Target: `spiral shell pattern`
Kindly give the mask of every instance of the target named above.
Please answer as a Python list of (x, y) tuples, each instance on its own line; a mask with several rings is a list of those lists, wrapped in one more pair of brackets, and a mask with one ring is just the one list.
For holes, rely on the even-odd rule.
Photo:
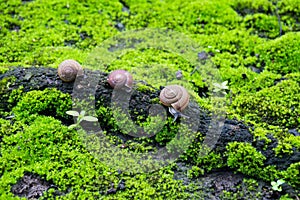
[(160, 96), (160, 102), (164, 105), (169, 107), (171, 106), (176, 110), (180, 112), (182, 112), (187, 106), (189, 102), (190, 96), (186, 89), (183, 87), (179, 85), (170, 85), (168, 86), (167, 86), (161, 91)]
[(125, 70), (121, 70), (115, 70), (110, 73), (107, 79), (107, 80), (111, 87), (116, 89), (120, 89), (124, 88), (128, 90), (132, 90), (131, 89), (133, 85), (133, 78), (131, 74), (127, 71)]
[(65, 82), (71, 82), (75, 80), (77, 75), (79, 75), (77, 76), (83, 75), (83, 70), (81, 66), (78, 62), (74, 60), (69, 59), (67, 60), (66, 60), (61, 63), (60, 64), (58, 68), (58, 74), (60, 78), (61, 79)]

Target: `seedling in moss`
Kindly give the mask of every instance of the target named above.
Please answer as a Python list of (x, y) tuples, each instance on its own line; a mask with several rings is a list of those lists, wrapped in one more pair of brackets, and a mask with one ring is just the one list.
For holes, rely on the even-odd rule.
[(227, 94), (225, 90), (229, 89), (228, 88), (227, 84), (228, 82), (229, 81), (225, 81), (220, 84), (218, 83), (213, 83), (214, 87), (215, 87), (213, 91), (213, 92), (217, 93), (220, 92), (225, 95)]
[(85, 112), (83, 109), (80, 113), (76, 111), (71, 110), (66, 112), (67, 114), (73, 116), (73, 117), (77, 117), (77, 121), (76, 123), (71, 125), (67, 128), (72, 129), (73, 129), (77, 127), (79, 127), (80, 123), (83, 121), (95, 122), (99, 120), (95, 117), (91, 116), (85, 116)]
[(277, 180), (277, 182), (273, 181), (271, 182), (272, 188), (273, 190), (278, 191), (280, 191), (278, 192), (282, 191), (281, 185), (286, 182), (282, 179), (278, 179), (280, 180)]

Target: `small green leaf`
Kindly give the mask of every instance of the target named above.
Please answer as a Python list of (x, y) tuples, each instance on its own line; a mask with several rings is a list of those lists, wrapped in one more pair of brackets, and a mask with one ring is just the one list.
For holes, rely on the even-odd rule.
[(225, 81), (221, 83), (221, 84), (223, 88), (226, 87), (227, 87), (227, 85), (228, 81)]
[(277, 180), (277, 184), (280, 185), (281, 185), (286, 182), (282, 179), (278, 179), (280, 180)]
[(271, 184), (273, 186), (277, 185), (278, 184), (274, 181), (272, 181)]
[(77, 124), (73, 124), (69, 126), (68, 125), (68, 129), (72, 129), (76, 128)]
[(85, 116), (81, 119), (83, 120), (91, 122), (95, 122), (99, 120), (95, 117), (91, 116)]
[(221, 85), (218, 83), (213, 83), (214, 86), (218, 88), (221, 88)]
[(73, 116), (79, 116), (79, 113), (77, 111), (69, 110), (71, 111), (66, 111), (66, 114)]
[(85, 115), (85, 111), (83, 109), (80, 113), (81, 116), (84, 116)]

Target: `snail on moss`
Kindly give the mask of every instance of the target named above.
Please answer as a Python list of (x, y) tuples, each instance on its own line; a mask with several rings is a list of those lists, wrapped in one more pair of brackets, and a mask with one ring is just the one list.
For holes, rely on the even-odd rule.
[(183, 87), (179, 85), (168, 85), (170, 86), (166, 86), (161, 92), (159, 98), (161, 103), (164, 105), (169, 107), (169, 111), (174, 117), (174, 122), (179, 116), (184, 117), (188, 117), (180, 113), (188, 106), (189, 102), (190, 96), (186, 89)]
[(65, 82), (71, 82), (75, 80), (77, 75), (79, 75), (77, 76), (83, 75), (83, 70), (81, 66), (77, 61), (71, 59), (67, 59), (69, 60), (66, 60), (61, 63), (60, 64), (58, 68), (58, 74), (60, 78), (61, 79)]
[(130, 92), (132, 88), (133, 84), (133, 78), (131, 74), (128, 71), (124, 70), (115, 70), (111, 72), (108, 77), (107, 80), (111, 87), (117, 89), (124, 89), (128, 92)]

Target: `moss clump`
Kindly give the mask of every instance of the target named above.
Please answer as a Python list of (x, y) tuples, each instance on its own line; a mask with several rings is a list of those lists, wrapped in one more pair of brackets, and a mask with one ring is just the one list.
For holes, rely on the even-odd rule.
[[(58, 191), (63, 195), (58, 198), (65, 199), (85, 198), (96, 199), (100, 198), (109, 199), (129, 199), (138, 197), (138, 199), (163, 198), (164, 199), (184, 199), (188, 197), (184, 191), (184, 187), (181, 182), (173, 179), (173, 173), (169, 167), (162, 168), (156, 172), (145, 174), (135, 174), (135, 175), (124, 173), (115, 169), (110, 169), (103, 163), (94, 158), (84, 147), (78, 133), (70, 130), (59, 121), (52, 117), (42, 116), (38, 116), (29, 126), (25, 126), (23, 131), (12, 135), (6, 135), (1, 144), (1, 151), (2, 155), (0, 159), (1, 164), (0, 168), (1, 172), (0, 184), (1, 198), (6, 198), (14, 196), (10, 192), (10, 188), (14, 184), (22, 177), (25, 172), (30, 172), (38, 174), (44, 179), (53, 183), (56, 187), (46, 192), (42, 198), (49, 199), (54, 199)], [(123, 186), (118, 185), (122, 183)]]
[(277, 16), (272, 16), (264, 14), (259, 13), (259, 14), (250, 15), (245, 17), (244, 20), (245, 27), (253, 31), (251, 32), (261, 37), (271, 38), (275, 38), (279, 36), (280, 34), (280, 29), (278, 20)]
[(36, 118), (37, 114), (43, 114), (56, 117), (62, 119), (66, 119), (66, 114), (65, 114), (67, 110), (71, 110), (72, 106), (72, 103), (70, 95), (61, 92), (54, 88), (48, 88), (42, 91), (31, 91), (25, 94), (22, 98), (12, 110), (12, 111), (15, 116), (16, 120), (20, 120), (24, 121), (29, 122)]
[(226, 150), (227, 148), (227, 153), (226, 153), (228, 157), (227, 160), (227, 165), (232, 168), (234, 168), (238, 171), (251, 176), (256, 176), (257, 172), (264, 166), (265, 156), (264, 156), (248, 143), (236, 142), (232, 142), (227, 145)]
[(233, 106), (237, 113), (247, 120), (253, 121), (257, 123), (267, 123), (270, 125), (276, 125), (289, 128), (298, 127), (300, 123), (298, 114), (300, 111), (299, 103), (300, 99), (300, 95), (299, 84), (294, 81), (290, 80), (284, 80), (269, 88), (265, 88), (258, 92), (254, 94), (247, 94), (239, 96), (233, 101)]
[(299, 54), (300, 56), (299, 44), (300, 46), (300, 33), (289, 33), (279, 38), (267, 42), (258, 46), (257, 47), (256, 52), (259, 53), (261, 66), (265, 66), (265, 69), (272, 72), (284, 75), (290, 73), (299, 72), (300, 59)]
[(126, 2), (130, 7), (131, 15), (123, 20), (126, 27), (130, 29), (135, 29), (141, 27), (164, 27), (171, 28), (175, 30), (185, 30), (191, 33), (199, 34), (200, 33), (208, 33), (206, 34), (216, 33), (219, 31), (223, 31), (227, 28), (234, 27), (239, 22), (239, 17), (229, 5), (222, 1), (196, 1), (190, 2), (180, 0), (176, 1), (153, 1), (149, 2), (127, 1)]
[(51, 1), (35, 1), (27, 3), (18, 0), (14, 0), (7, 3), (3, 2), (0, 4), (0, 8), (4, 11), (1, 18), (1, 31), (0, 35), (2, 39), (0, 43), (1, 48), (0, 53), (0, 62), (12, 65), (46, 65), (50, 64), (58, 58), (62, 60), (75, 56), (74, 52), (79, 55), (85, 51), (73, 50), (71, 51), (61, 49), (64, 53), (54, 50), (54, 54), (50, 53), (51, 49), (57, 49), (54, 47), (69, 47), (81, 49), (87, 49), (101, 42), (106, 38), (116, 34), (118, 31), (114, 26), (118, 17), (121, 13), (122, 5), (117, 1), (111, 1), (107, 2), (101, 1), (87, 1), (89, 2), (59, 0)]
[(279, 0), (278, 3), (279, 14), (281, 17), (282, 22), (286, 24), (291, 30), (298, 31), (300, 30), (299, 20), (300, 12), (300, 1), (298, 0)]

